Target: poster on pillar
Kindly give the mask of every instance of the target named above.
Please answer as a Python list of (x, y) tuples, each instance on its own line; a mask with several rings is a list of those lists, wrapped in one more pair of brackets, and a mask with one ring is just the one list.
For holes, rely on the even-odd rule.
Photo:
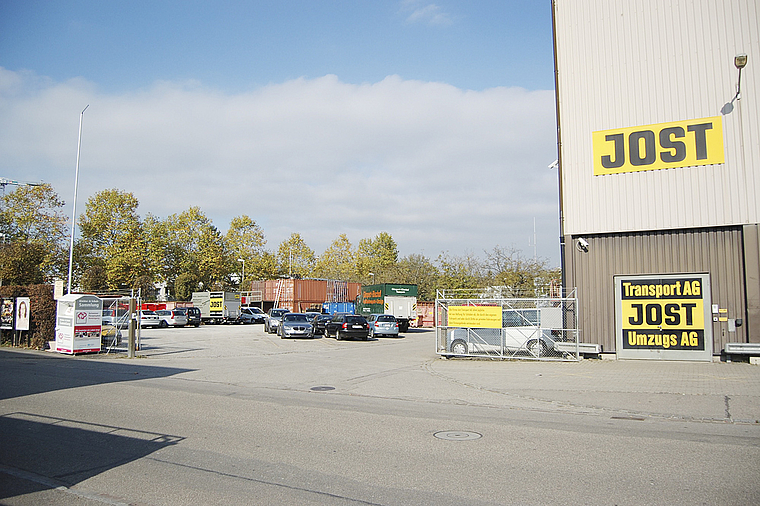
[(646, 359), (704, 361), (712, 361), (713, 340), (710, 313), (711, 307), (709, 274), (699, 273), (695, 274), (675, 274), (615, 276), (616, 338), (617, 357), (621, 359)]

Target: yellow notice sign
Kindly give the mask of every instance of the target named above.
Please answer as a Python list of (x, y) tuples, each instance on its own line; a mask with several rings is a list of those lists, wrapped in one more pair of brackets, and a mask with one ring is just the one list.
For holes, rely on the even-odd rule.
[(594, 176), (630, 172), (718, 164), (724, 163), (724, 152), (722, 118), (718, 116), (699, 119), (598, 131), (592, 133), (594, 164)]
[(482, 328), (496, 328), (498, 329), (502, 327), (502, 308), (499, 306), (449, 306), (448, 311), (448, 326), (453, 327)]

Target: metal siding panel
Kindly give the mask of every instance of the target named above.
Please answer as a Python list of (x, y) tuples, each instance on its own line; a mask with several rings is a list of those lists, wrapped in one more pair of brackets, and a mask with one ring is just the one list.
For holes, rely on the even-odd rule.
[(732, 113), (724, 115), (725, 164), (720, 165), (595, 177), (591, 174), (592, 148), (589, 135), (594, 130), (715, 116), (736, 90), (737, 71), (733, 66), (734, 53), (760, 54), (758, 38), (758, 3), (750, 0), (676, 2), (607, 0), (555, 1), (557, 52), (565, 233), (572, 234), (714, 226), (760, 222), (760, 204), (755, 196), (760, 193), (760, 125), (756, 100), (760, 66), (750, 64), (742, 71), (742, 97)]
[[(712, 303), (728, 310), (728, 318), (742, 318), (746, 311), (745, 300), (742, 227), (712, 230), (705, 229), (645, 232), (627, 235), (583, 236), (590, 244), (588, 253), (582, 253), (573, 246), (567, 248), (567, 286), (577, 286), (580, 312), (579, 322), (583, 342), (602, 344), (605, 353), (615, 351), (614, 275), (692, 273), (710, 273)], [(739, 327), (736, 333), (729, 333), (725, 322), (713, 323), (713, 353), (720, 353), (726, 342), (746, 342), (748, 326)], [(572, 237), (565, 239), (570, 246), (576, 244)]]

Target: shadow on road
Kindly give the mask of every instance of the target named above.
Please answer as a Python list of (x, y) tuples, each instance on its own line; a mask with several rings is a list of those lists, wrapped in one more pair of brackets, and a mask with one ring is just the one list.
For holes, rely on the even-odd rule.
[(190, 371), (190, 369), (159, 367), (140, 364), (140, 359), (118, 363), (91, 358), (64, 356), (51, 353), (0, 349), (0, 400), (60, 390), (92, 385), (166, 377)]
[[(104, 471), (143, 457), (183, 439), (177, 436), (137, 431), (127, 428), (92, 424), (85, 421), (42, 416), (32, 413), (13, 412), (0, 415), (0, 499), (73, 485)], [(191, 369), (158, 367), (141, 364), (141, 360), (105, 361), (95, 357), (73, 357), (41, 352), (0, 349), (0, 401), (8, 399), (93, 385), (166, 377), (186, 372)]]
[(6, 469), (0, 469), (1, 480), (0, 499), (52, 489), (62, 486), (70, 487), (95, 475), (148, 455), (164, 447), (176, 444), (184, 438), (176, 436), (131, 430), (126, 428), (94, 424), (73, 420), (35, 415), (29, 413), (15, 412), (0, 416), (0, 432), (4, 441), (0, 448), (0, 461)]

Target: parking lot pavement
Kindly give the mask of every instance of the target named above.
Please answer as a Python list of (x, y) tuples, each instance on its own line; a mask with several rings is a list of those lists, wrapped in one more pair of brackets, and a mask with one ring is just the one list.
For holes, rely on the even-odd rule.
[[(350, 394), (503, 406), (519, 408), (621, 416), (746, 423), (760, 423), (760, 367), (746, 363), (583, 360), (579, 362), (543, 362), (522, 360), (446, 359), (435, 354), (435, 333), (433, 329), (413, 329), (399, 338), (380, 338), (366, 342), (339, 341), (320, 337), (312, 340), (288, 339), (265, 333), (261, 325), (228, 325), (178, 329), (148, 329), (143, 331), (142, 349), (137, 353), (152, 363), (195, 365), (198, 371), (186, 374), (212, 380), (237, 382), (247, 386), (266, 385), (285, 388), (308, 389), (314, 386), (328, 385)], [(262, 373), (246, 379), (239, 371), (253, 366)], [(327, 366), (337, 353), (341, 356), (341, 368)], [(297, 369), (293, 370), (293, 357), (297, 357)]]

